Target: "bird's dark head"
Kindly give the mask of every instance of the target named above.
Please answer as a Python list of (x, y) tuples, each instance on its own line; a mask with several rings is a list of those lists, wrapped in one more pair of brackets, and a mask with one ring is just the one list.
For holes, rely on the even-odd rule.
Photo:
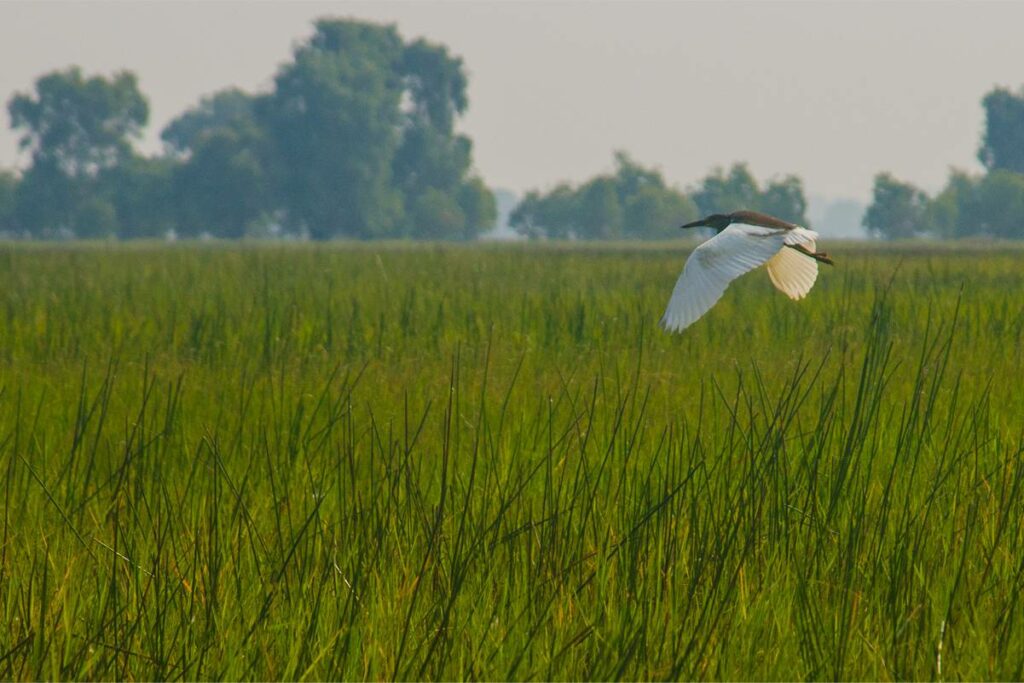
[(726, 228), (732, 222), (732, 218), (728, 215), (722, 214), (712, 214), (704, 218), (679, 226), (683, 229), (702, 227), (708, 227), (713, 228), (716, 232), (720, 232)]

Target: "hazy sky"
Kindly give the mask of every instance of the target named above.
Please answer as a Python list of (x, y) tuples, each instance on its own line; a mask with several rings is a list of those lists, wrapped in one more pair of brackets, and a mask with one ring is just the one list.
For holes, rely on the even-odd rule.
[[(151, 120), (142, 148), (156, 152), (161, 127), (204, 94), (235, 84), (249, 90), (269, 89), (277, 65), (288, 59), (293, 46), (310, 34), (312, 19), (329, 14), (396, 23), (402, 35), (443, 42), (464, 59), (469, 76), (470, 108), (460, 127), (474, 139), (476, 166), (489, 184), (521, 191), (567, 179), (576, 181), (610, 168), (613, 149), (626, 149), (642, 162), (660, 167), (673, 184), (689, 186), (713, 167), (745, 159), (760, 179), (792, 171), (803, 177), (808, 194), (868, 199), (873, 175), (884, 169), (933, 191), (943, 184), (950, 166), (977, 170), (975, 154), (983, 121), (980, 98), (996, 84), (1018, 87), (1024, 80), (1024, 3), (624, 2), (434, 2), (0, 2), (0, 98), (29, 89), (37, 75), (78, 63), (89, 73), (132, 69), (151, 103)], [(24, 163), (5, 118), (0, 135), (0, 166)]]

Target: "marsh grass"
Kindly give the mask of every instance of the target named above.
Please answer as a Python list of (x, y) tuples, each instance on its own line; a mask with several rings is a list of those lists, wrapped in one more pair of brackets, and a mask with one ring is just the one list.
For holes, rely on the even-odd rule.
[(1024, 394), (1021, 390), (1024, 277), (1019, 252), (841, 249), (807, 301), (796, 306), (773, 291), (761, 273), (738, 282), (708, 317), (680, 336), (665, 335), (655, 325), (685, 253), (676, 248), (405, 247), (390, 245), (324, 248), (142, 247), (5, 248), (0, 253), (0, 481), (4, 495), (0, 559), (0, 679), (971, 679), (1024, 677), (1024, 531)]

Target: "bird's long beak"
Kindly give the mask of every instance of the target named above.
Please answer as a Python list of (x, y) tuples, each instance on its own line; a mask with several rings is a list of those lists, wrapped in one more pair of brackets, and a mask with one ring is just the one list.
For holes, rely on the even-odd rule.
[(694, 221), (680, 226), (680, 229), (683, 229), (699, 227), (704, 227), (707, 225), (702, 218), (701, 220)]

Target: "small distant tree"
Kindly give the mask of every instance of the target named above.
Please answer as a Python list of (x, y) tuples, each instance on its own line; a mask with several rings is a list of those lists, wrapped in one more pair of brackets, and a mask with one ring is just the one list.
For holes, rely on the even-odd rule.
[(466, 220), (465, 215), (455, 198), (448, 194), (436, 188), (426, 188), (416, 199), (410, 208), (410, 217), (418, 236), (429, 239), (459, 239), (463, 237)]
[(576, 191), (569, 184), (561, 183), (545, 195), (537, 191), (529, 191), (510, 213), (509, 224), (517, 232), (532, 239), (543, 237), (554, 239), (565, 239), (574, 235), (579, 217)]
[(596, 176), (577, 188), (563, 182), (547, 193), (529, 192), (511, 212), (509, 223), (518, 233), (533, 237), (597, 239), (626, 238), (655, 239), (679, 236), (678, 225), (693, 219), (697, 212), (695, 205), (685, 194), (667, 186), (660, 172), (640, 165), (623, 152), (615, 152), (615, 174)]
[(541, 202), (541, 194), (534, 190), (526, 193), (512, 208), (509, 214), (508, 222), (513, 231), (531, 239), (537, 239), (548, 235), (549, 233), (539, 219), (539, 206)]
[(629, 154), (621, 150), (616, 150), (614, 154), (614, 175), (617, 191), (621, 201), (625, 202), (627, 198), (631, 197), (646, 188), (665, 188), (665, 183), (662, 175), (658, 170), (644, 167), (631, 158)]
[(702, 215), (717, 213), (728, 213), (742, 209), (753, 209), (759, 206), (761, 194), (756, 181), (746, 164), (737, 163), (726, 173), (720, 168), (716, 169), (702, 180), (692, 195), (693, 199)]
[(693, 202), (685, 195), (670, 188), (648, 186), (641, 188), (627, 199), (624, 208), (624, 222), (627, 235), (644, 239), (666, 239), (680, 236), (679, 225), (697, 219), (697, 209)]
[(928, 199), (925, 193), (911, 185), (899, 181), (886, 172), (875, 176), (873, 191), (873, 201), (865, 213), (864, 224), (869, 233), (887, 239), (903, 239), (913, 237), (926, 231), (924, 220)]
[(923, 224), (927, 230), (928, 234), (947, 239), (971, 236), (977, 234), (983, 230), (977, 219), (979, 208), (977, 203), (979, 178), (971, 176), (961, 171), (953, 170), (944, 189), (928, 202), (924, 213)]
[(701, 214), (726, 213), (744, 209), (761, 211), (800, 225), (808, 225), (806, 215), (807, 203), (800, 178), (792, 174), (770, 181), (763, 191), (745, 163), (737, 163), (726, 173), (721, 169), (716, 169), (702, 180), (692, 195)]
[(761, 211), (799, 225), (808, 225), (806, 216), (807, 204), (803, 190), (802, 181), (796, 176), (790, 175), (780, 179), (771, 181), (759, 197), (755, 206)]
[(607, 239), (621, 237), (623, 230), (623, 213), (614, 178), (606, 176), (599, 176), (584, 184), (578, 191), (578, 236), (588, 239)]
[(497, 217), (497, 201), (495, 195), (479, 177), (470, 177), (460, 183), (457, 193), (457, 201), (465, 220), (462, 237), (467, 240), (472, 239), (493, 227)]
[(540, 198), (537, 214), (536, 225), (545, 227), (550, 238), (563, 239), (568, 237), (579, 236), (581, 215), (579, 193), (568, 184), (563, 183), (557, 186), (547, 195)]
[(697, 210), (693, 202), (683, 193), (668, 187), (660, 171), (643, 167), (622, 151), (616, 151), (615, 156), (615, 183), (623, 215), (623, 236), (645, 239), (661, 239), (679, 236), (678, 226), (695, 218)]

